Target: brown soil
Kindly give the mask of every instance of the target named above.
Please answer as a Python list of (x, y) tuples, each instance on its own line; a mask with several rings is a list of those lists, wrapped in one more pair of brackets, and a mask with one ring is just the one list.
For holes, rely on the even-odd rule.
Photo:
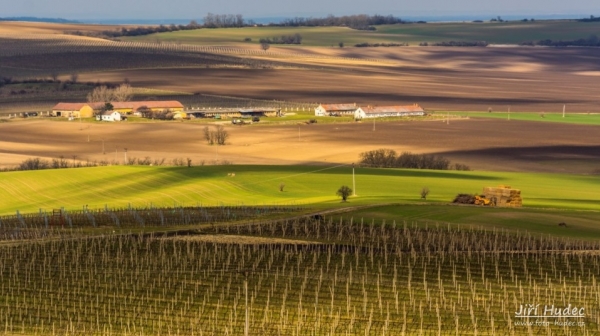
[[(128, 157), (160, 159), (191, 158), (195, 165), (225, 160), (237, 164), (328, 164), (357, 162), (361, 152), (379, 148), (391, 148), (398, 152), (409, 151), (416, 153), (438, 153), (456, 162), (466, 164), (477, 170), (589, 173), (600, 168), (600, 139), (597, 126), (484, 119), (453, 121), (448, 125), (439, 121), (422, 121), (377, 123), (375, 132), (371, 123), (296, 125), (256, 125), (240, 127), (225, 125), (230, 134), (230, 143), (225, 146), (208, 146), (203, 139), (203, 124), (184, 122), (135, 123), (131, 122), (98, 124), (43, 120), (13, 121), (0, 124), (0, 166), (14, 166), (27, 157), (65, 158), (83, 160), (115, 160), (122, 162), (124, 158), (124, 148), (128, 149)], [(105, 154), (101, 151), (103, 138)]]
[(356, 102), (362, 104), (397, 104), (418, 103), (431, 110), (446, 110), (505, 111), (510, 106), (512, 111), (561, 111), (564, 103), (573, 111), (585, 112), (599, 110), (595, 89), (600, 85), (600, 76), (595, 75), (600, 71), (600, 50), (596, 48), (571, 48), (565, 49), (545, 48), (420, 48), (415, 47), (384, 50), (359, 50), (352, 48), (342, 51), (336, 49), (310, 48), (311, 52), (330, 57), (347, 57), (374, 58), (385, 62), (366, 62), (344, 59), (314, 59), (298, 57), (279, 57), (275, 59), (314, 67), (310, 69), (237, 69), (177, 68), (122, 70), (83, 74), (80, 79), (87, 81), (120, 81), (127, 77), (135, 86), (152, 87), (178, 91), (309, 102)]

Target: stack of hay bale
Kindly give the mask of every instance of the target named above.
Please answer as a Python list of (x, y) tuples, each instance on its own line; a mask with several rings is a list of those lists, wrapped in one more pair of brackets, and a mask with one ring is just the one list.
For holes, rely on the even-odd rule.
[(483, 193), (487, 199), (491, 199), (493, 204), (495, 199), (495, 205), (501, 207), (521, 207), (522, 205), (521, 191), (517, 189), (513, 189), (509, 186), (501, 185), (497, 187), (486, 187), (483, 189)]

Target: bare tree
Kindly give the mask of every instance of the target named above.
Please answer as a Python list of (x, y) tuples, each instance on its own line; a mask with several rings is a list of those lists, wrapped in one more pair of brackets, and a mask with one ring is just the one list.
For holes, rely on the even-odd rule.
[(218, 125), (215, 132), (215, 139), (217, 144), (220, 145), (225, 145), (228, 138), (229, 138), (229, 134), (228, 133), (225, 129), (223, 125)]
[(57, 72), (52, 72), (50, 75), (52, 79), (52, 80), (56, 82), (58, 80), (58, 76), (59, 76)]
[(70, 79), (72, 83), (77, 83), (79, 75), (78, 73), (73, 73), (70, 75)]
[(121, 102), (130, 101), (133, 95), (133, 91), (132, 87), (128, 84), (122, 84), (116, 88), (112, 90), (112, 94), (114, 101)]
[(208, 126), (204, 127), (203, 131), (204, 135), (204, 138), (210, 146), (216, 143), (218, 145), (225, 145), (228, 138), (229, 138), (229, 134), (222, 125), (218, 125), (214, 131), (210, 130)]
[(204, 137), (208, 144), (210, 145), (214, 144), (214, 135), (212, 131), (210, 131), (208, 126), (205, 126), (203, 130)]
[(92, 92), (88, 94), (87, 99), (89, 103), (102, 102), (109, 102), (113, 101), (114, 97), (113, 96), (113, 90), (112, 90), (105, 86), (100, 86), (95, 88)]
[(270, 44), (265, 42), (261, 43), (261, 49), (265, 51), (265, 52), (270, 48)]

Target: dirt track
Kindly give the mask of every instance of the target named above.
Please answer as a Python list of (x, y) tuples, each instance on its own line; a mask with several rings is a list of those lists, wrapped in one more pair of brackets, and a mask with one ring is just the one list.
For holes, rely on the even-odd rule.
[[(323, 124), (297, 126), (275, 125), (255, 125), (242, 127), (226, 126), (231, 135), (229, 146), (208, 146), (203, 140), (202, 124), (173, 122), (100, 124), (35, 120), (19, 121), (0, 124), (0, 166), (13, 166), (27, 157), (64, 157), (68, 159), (123, 161), (125, 147), (129, 157), (160, 159), (191, 158), (195, 164), (226, 160), (236, 164), (325, 164), (358, 162), (360, 152), (380, 148), (391, 148), (398, 152), (407, 151), (418, 153), (440, 153), (455, 162), (464, 163), (477, 170), (524, 171), (589, 173), (600, 168), (600, 139), (597, 126), (574, 125), (485, 119), (452, 121), (449, 125), (439, 121), (378, 123), (375, 132), (371, 123)], [(102, 138), (104, 142), (105, 155), (102, 152)]]

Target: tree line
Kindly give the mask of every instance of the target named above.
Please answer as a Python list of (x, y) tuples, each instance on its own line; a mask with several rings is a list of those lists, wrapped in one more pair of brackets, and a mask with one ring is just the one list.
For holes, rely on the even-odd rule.
[(471, 169), (466, 165), (457, 163), (451, 166), (451, 161), (441, 156), (437, 156), (432, 154), (415, 154), (408, 152), (404, 152), (399, 155), (397, 155), (396, 151), (389, 149), (378, 149), (361, 153), (360, 156), (361, 160), (360, 165), (365, 167), (380, 168), (396, 168), (419, 169), (452, 170), (450, 169), (467, 171)]
[(346, 26), (355, 29), (363, 29), (374, 30), (374, 25), (396, 24), (407, 23), (400, 18), (390, 15), (385, 16), (381, 15), (371, 15), (362, 14), (358, 15), (338, 16), (331, 15), (323, 18), (312, 18), (296, 17), (282, 20), (280, 23), (273, 23), (268, 26), (288, 26), (295, 27), (306, 26), (310, 27), (315, 26)]
[(363, 42), (365, 43), (360, 43), (353, 45), (356, 47), (396, 47), (409, 46), (409, 44), (407, 43), (376, 43), (370, 44), (372, 43)]
[(292, 35), (283, 35), (279, 37), (266, 38), (262, 38), (258, 41), (262, 44), (301, 44), (302, 40), (302, 36), (299, 34), (294, 34)]
[(418, 45), (421, 46), (432, 46), (453, 47), (486, 47), (490, 44), (489, 43), (485, 41), (444, 41), (440, 42), (423, 42)]
[(600, 47), (600, 40), (597, 35), (591, 35), (587, 38), (582, 38), (575, 40), (566, 40), (568, 41), (547, 39), (536, 41), (530, 41), (522, 42), (521, 45), (528, 46), (543, 46), (564, 47), (571, 46), (594, 47)]

